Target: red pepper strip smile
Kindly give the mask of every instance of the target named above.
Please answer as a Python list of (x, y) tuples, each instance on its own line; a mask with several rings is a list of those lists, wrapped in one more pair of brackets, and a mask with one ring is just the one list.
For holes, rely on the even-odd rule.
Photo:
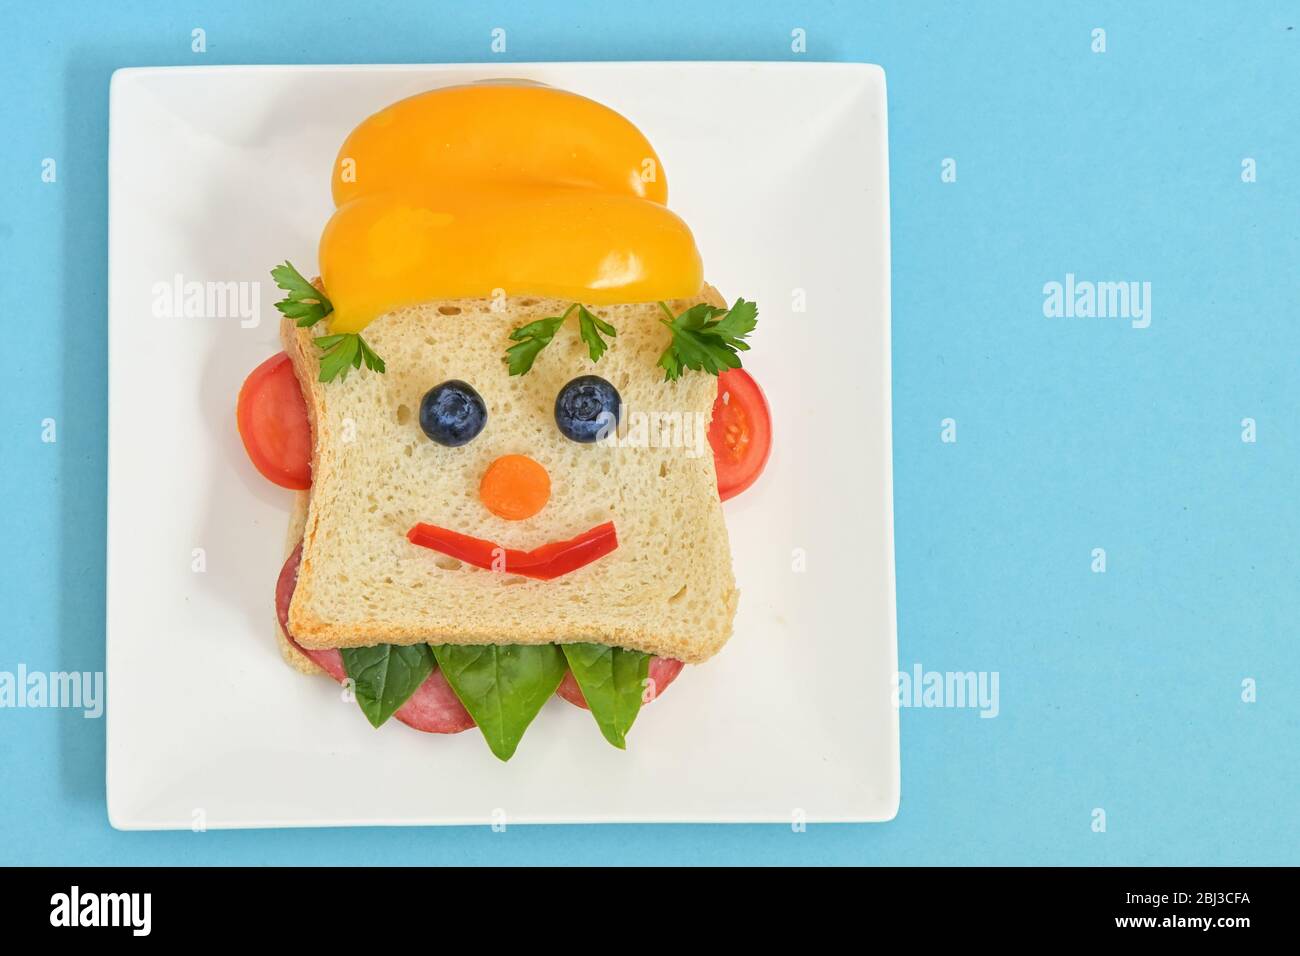
[(552, 580), (586, 565), (614, 551), (618, 545), (614, 524), (608, 521), (567, 541), (550, 543), (527, 552), (503, 548), (489, 541), (419, 522), (409, 530), (407, 536), (411, 543), (431, 549), (483, 569), (496, 570), (541, 580)]

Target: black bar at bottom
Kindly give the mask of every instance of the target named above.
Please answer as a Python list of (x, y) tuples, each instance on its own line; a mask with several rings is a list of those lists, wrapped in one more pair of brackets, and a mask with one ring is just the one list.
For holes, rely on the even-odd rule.
[(1245, 935), (1286, 933), (1296, 907), (1287, 905), (1297, 870), (1233, 868), (981, 869), (916, 868), (764, 870), (622, 869), (593, 874), (574, 868), (547, 876), (474, 870), (382, 868), (37, 868), (0, 870), (0, 922), (9, 936), (77, 934), (83, 943), (101, 937), (249, 943), (253, 927), (291, 926), (294, 943), (349, 941), (387, 945), (392, 934), (438, 925), (469, 929), (474, 922), (497, 943), (510, 934), (543, 934), (575, 944), (608, 921), (612, 931), (631, 931), (635, 949), (639, 906), (647, 923), (681, 916), (677, 934), (689, 933), (701, 905), (744, 934), (785, 923), (857, 927), (858, 939), (872, 926), (920, 926), (927, 941), (946, 938), (1037, 937), (1044, 933), (1069, 939), (1105, 936), (1183, 941), (1198, 937), (1229, 944)]

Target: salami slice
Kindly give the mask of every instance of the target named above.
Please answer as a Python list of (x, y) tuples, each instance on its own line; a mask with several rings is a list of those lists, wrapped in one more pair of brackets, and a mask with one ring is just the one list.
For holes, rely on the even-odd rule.
[[(456, 696), (440, 670), (436, 668), (394, 715), (397, 720), (417, 730), (429, 733), (458, 733), (475, 726), (475, 722)], [(305, 648), (297, 643), (288, 627), (288, 611), (297, 580), (302, 547), (300, 543), (285, 562), (276, 584), (276, 610), (282, 632), (295, 647), (329, 674), (335, 680), (342, 683), (347, 677), (341, 654), (337, 649), (314, 650)]]
[[(650, 661), (649, 680), (653, 682), (647, 690), (653, 689), (653, 699), (658, 697), (676, 678), (685, 666), (683, 662), (673, 659), (654, 657)], [(584, 709), (588, 709), (584, 696), (572, 672), (567, 671), (556, 693), (568, 702)]]

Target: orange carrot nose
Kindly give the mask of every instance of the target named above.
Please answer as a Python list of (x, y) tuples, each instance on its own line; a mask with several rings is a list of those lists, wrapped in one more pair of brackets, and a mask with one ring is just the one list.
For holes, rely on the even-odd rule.
[(547, 503), (550, 493), (550, 476), (543, 466), (528, 456), (520, 455), (505, 455), (493, 461), (482, 477), (479, 492), (483, 504), (495, 515), (508, 520), (522, 520), (537, 514)]

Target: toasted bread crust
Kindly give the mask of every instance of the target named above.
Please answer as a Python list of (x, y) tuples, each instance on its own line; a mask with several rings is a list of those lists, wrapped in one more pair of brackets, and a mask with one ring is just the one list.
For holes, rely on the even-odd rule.
[[(279, 622), (277, 613), (274, 626), (276, 640), (283, 658), (290, 666), (304, 674), (325, 674), (325, 671), (293, 645), (285, 634)], [(308, 509), (309, 493), (304, 491), (295, 492), (284, 548), (284, 558), (286, 561), (301, 539)]]

